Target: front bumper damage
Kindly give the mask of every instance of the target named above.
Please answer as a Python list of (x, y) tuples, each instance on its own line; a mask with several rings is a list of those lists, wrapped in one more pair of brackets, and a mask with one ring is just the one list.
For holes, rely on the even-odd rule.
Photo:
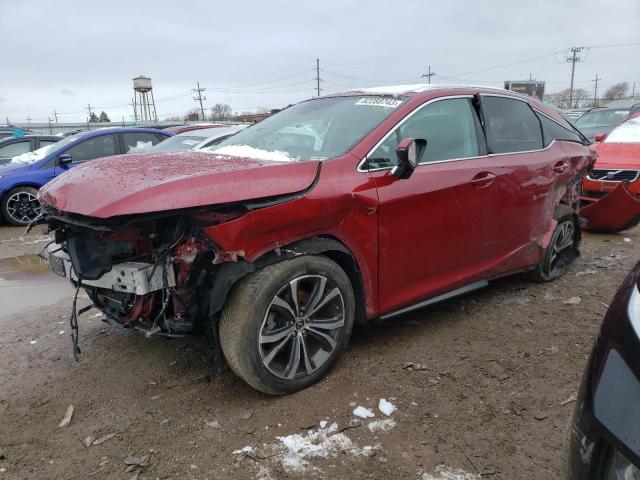
[(640, 223), (640, 197), (629, 190), (627, 183), (620, 183), (614, 190), (599, 199), (586, 196), (581, 197), (582, 205), (580, 211), (580, 215), (584, 218), (586, 222), (583, 226), (584, 230), (595, 232), (605, 232), (612, 233), (627, 230), (634, 227)]

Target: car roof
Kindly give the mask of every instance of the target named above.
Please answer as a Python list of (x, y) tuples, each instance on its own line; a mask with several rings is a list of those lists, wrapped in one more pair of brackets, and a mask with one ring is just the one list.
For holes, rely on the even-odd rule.
[(80, 132), (71, 136), (77, 136), (77, 138), (88, 138), (102, 134), (117, 133), (138, 133), (142, 132), (147, 133), (153, 133), (162, 135), (167, 136), (172, 136), (172, 132), (169, 132), (151, 128), (135, 127), (105, 127), (92, 130)]
[(9, 137), (2, 138), (1, 137), (0, 142), (6, 142), (12, 140), (19, 140), (35, 138), (44, 139), (51, 139), (60, 140), (65, 137), (60, 137), (55, 135), (43, 134), (28, 134), (18, 137), (11, 136)]

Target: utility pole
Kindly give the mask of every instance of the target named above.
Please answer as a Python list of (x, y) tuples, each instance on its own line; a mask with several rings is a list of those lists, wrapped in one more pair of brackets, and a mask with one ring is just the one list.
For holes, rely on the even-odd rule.
[(436, 73), (431, 71), (431, 67), (429, 64), (428, 69), (428, 73), (424, 74), (421, 75), (422, 78), (427, 78), (428, 80), (428, 84), (432, 83), (431, 82), (431, 79), (432, 77), (437, 75)]
[(567, 55), (566, 61), (572, 63), (571, 72), (570, 94), (569, 99), (569, 109), (573, 108), (573, 97), (575, 69), (575, 64), (579, 62), (583, 61), (580, 54), (586, 47), (573, 47), (569, 49), (570, 55)]
[(58, 115), (57, 111), (54, 110), (53, 113), (55, 119), (55, 123), (58, 123)]
[(91, 107), (89, 103), (87, 106), (87, 110), (88, 110), (89, 115), (88, 119), (89, 117), (88, 124), (91, 121), (92, 113)]
[(32, 119), (29, 115), (26, 119), (28, 123), (29, 128), (30, 126), (30, 124)]
[(137, 105), (135, 100), (135, 96), (134, 98), (132, 98), (130, 105), (132, 106), (134, 114), (134, 121), (137, 125)]
[[(203, 105), (202, 100), (203, 102), (202, 92), (206, 91), (206, 88), (202, 88), (199, 86), (199, 82), (197, 82), (197, 88), (193, 90), (194, 94), (194, 100), (199, 101), (200, 105), (201, 115), (202, 120), (205, 120)], [(206, 96), (205, 95), (204, 100), (206, 100)]]
[[(48, 123), (49, 127), (50, 135), (53, 135), (52, 130), (52, 126), (51, 117), (48, 117)], [(57, 121), (56, 122), (57, 124)]]
[(315, 78), (316, 82), (316, 86), (317, 96), (320, 97), (321, 90), (320, 85), (320, 80), (321, 82), (320, 75), (319, 58), (317, 58), (316, 61), (316, 76)]
[(596, 76), (594, 80), (591, 81), (594, 83), (594, 108), (598, 106), (597, 102), (597, 98), (598, 84), (601, 79), (602, 81), (602, 78), (598, 77), (597, 73)]
[(632, 90), (632, 99), (636, 98), (635, 97), (635, 91), (636, 83), (634, 80)]

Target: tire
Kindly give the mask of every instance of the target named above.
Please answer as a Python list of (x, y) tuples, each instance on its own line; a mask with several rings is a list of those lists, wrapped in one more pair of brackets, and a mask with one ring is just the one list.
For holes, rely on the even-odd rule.
[[(271, 395), (282, 395), (303, 389), (315, 383), (327, 373), (346, 347), (353, 327), (355, 316), (355, 300), (352, 286), (346, 273), (334, 262), (326, 257), (306, 255), (265, 267), (244, 277), (233, 289), (222, 312), (219, 327), (221, 349), (232, 371), (255, 389)], [(293, 291), (297, 292), (298, 306), (293, 303)]]
[(543, 250), (540, 262), (529, 274), (530, 280), (537, 282), (548, 282), (556, 279), (562, 276), (571, 263), (580, 256), (579, 249), (581, 235), (579, 223), (573, 209), (565, 205), (559, 205), (556, 210), (555, 219), (558, 221), (548, 246)]
[(8, 192), (1, 201), (0, 208), (2, 216), (6, 222), (16, 226), (26, 226), (41, 213), (41, 207), (37, 198), (38, 190), (32, 187), (24, 186), (12, 189)]

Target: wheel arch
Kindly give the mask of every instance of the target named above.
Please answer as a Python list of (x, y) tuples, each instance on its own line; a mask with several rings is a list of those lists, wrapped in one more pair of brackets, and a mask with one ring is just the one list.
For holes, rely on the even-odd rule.
[(218, 265), (209, 298), (209, 318), (213, 318), (220, 313), (225, 304), (229, 294), (238, 281), (250, 273), (261, 268), (302, 255), (323, 255), (338, 264), (348, 276), (354, 291), (356, 302), (356, 323), (362, 323), (366, 321), (365, 295), (362, 275), (355, 256), (344, 244), (334, 237), (330, 236), (314, 236), (274, 249), (262, 255), (251, 262), (242, 259), (237, 262), (225, 262)]

